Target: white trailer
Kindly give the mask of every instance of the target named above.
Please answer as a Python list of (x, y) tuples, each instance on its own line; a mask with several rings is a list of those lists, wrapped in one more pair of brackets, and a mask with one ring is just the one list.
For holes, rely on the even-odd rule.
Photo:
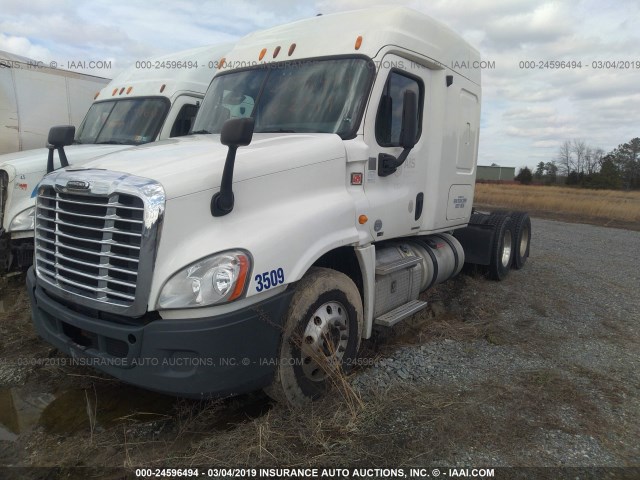
[(127, 382), (151, 389), (195, 398), (235, 394), (264, 387), (274, 397), (297, 403), (318, 397), (330, 386), (333, 374), (354, 364), (361, 340), (369, 338), (375, 328), (387, 328), (427, 306), (420, 292), (459, 273), (466, 259), (486, 266), (490, 275), (499, 279), (526, 261), (530, 231), (527, 214), (472, 215), (479, 129), (481, 92), (478, 52), (448, 28), (419, 12), (397, 7), (380, 7), (313, 18), (248, 35), (222, 60), (195, 121), (195, 135), (133, 151), (124, 151), (92, 161), (82, 170), (64, 169), (46, 177), (38, 189), (35, 264), (26, 277), (35, 328), (44, 339), (68, 354), (93, 358), (95, 367)]
[(0, 50), (0, 154), (45, 147), (50, 126), (58, 124), (68, 124), (79, 125), (98, 91), (108, 83), (109, 79), (50, 67), (45, 64), (6, 52)]
[[(96, 94), (95, 99), (75, 134), (75, 143), (64, 149), (68, 162), (77, 167), (98, 156), (155, 141), (189, 134), (200, 103), (215, 72), (214, 64), (231, 48), (231, 43), (192, 49), (137, 62), (120, 74)], [(13, 266), (24, 267), (32, 264), (35, 190), (38, 183), (47, 172), (48, 149), (42, 148), (0, 156), (0, 272)], [(52, 158), (54, 168), (61, 166), (58, 150)], [(38, 95), (39, 101), (56, 95)], [(53, 124), (48, 123), (47, 132)]]

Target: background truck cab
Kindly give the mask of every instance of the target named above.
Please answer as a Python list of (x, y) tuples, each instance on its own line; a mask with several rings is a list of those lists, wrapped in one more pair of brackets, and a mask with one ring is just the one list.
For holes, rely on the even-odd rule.
[[(213, 63), (231, 48), (231, 44), (201, 47), (137, 62), (119, 75), (98, 93), (76, 132), (74, 144), (65, 148), (68, 161), (76, 166), (104, 154), (166, 138), (181, 136), (189, 132), (201, 101), (215, 72)], [(34, 205), (36, 185), (47, 172), (48, 149), (43, 148), (0, 156), (0, 272), (7, 270), (12, 263), (19, 268), (31, 265), (33, 247)], [(55, 168), (61, 166), (57, 151), (54, 155)]]

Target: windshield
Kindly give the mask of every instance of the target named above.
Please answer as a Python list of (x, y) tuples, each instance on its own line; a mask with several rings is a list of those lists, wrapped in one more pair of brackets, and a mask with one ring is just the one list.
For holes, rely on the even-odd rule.
[(86, 144), (120, 144), (137, 145), (153, 141), (157, 136), (169, 108), (169, 102), (164, 98), (154, 98), (121, 99), (99, 102), (92, 104), (76, 135), (75, 142)]
[(219, 133), (225, 121), (231, 118), (254, 116), (255, 120), (255, 133), (283, 132), (292, 133), (312, 132), (321, 133), (335, 133), (345, 138), (355, 134), (365, 102), (373, 70), (368, 60), (360, 58), (343, 58), (337, 59), (270, 64), (252, 69), (220, 75), (214, 78), (194, 124), (193, 133)]

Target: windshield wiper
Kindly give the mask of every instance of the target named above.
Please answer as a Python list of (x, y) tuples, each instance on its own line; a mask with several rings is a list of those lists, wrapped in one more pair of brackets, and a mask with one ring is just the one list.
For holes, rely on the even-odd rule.
[(192, 134), (211, 134), (212, 132), (205, 130), (200, 130), (196, 131), (190, 133)]
[(296, 131), (295, 130), (285, 129), (279, 128), (281, 129), (266, 129), (254, 132), (257, 133), (296, 133)]
[(123, 145), (136, 145), (136, 143), (131, 141), (124, 141), (108, 140), (110, 141), (106, 141), (96, 142), (96, 144), (104, 144)]
[(74, 139), (73, 144), (82, 144), (83, 142)]

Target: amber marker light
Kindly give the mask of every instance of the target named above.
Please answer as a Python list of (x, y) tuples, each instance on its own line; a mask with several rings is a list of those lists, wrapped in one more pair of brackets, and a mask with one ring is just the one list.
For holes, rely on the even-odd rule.
[(247, 276), (249, 264), (247, 257), (243, 255), (239, 255), (238, 258), (240, 265), (240, 270), (238, 278), (236, 284), (235, 288), (232, 294), (227, 301), (232, 301), (239, 297), (243, 292)]
[(95, 97), (94, 95), (94, 100), (99, 96), (100, 92), (96, 92)]
[(368, 222), (368, 217), (365, 215), (363, 214), (359, 216), (358, 220), (359, 224), (363, 225)]
[(166, 84), (163, 84), (160, 89), (160, 93), (162, 93), (164, 90), (166, 86)]
[(291, 56), (293, 53), (296, 47), (296, 44), (294, 43), (293, 42), (289, 48), (288, 52), (288, 56)]
[(265, 48), (263, 48), (260, 53), (259, 56), (259, 60), (262, 60), (264, 57), (267, 51), (267, 49)]
[(115, 96), (118, 90), (119, 89), (115, 88), (112, 93), (112, 96)]
[(363, 38), (361, 37), (363, 36), (358, 36), (355, 42), (355, 50), (359, 50), (361, 46)]
[(125, 89), (126, 88), (122, 87), (119, 92), (119, 96), (120, 94), (121, 96), (124, 91)]
[(226, 61), (226, 58), (224, 57), (222, 57), (219, 62), (218, 65), (218, 69), (224, 68), (223, 67)]
[(278, 45), (274, 50), (273, 54), (273, 58), (276, 58), (279, 53), (281, 49), (280, 45), (279, 47)]
[(129, 94), (131, 92), (132, 88), (132, 86), (129, 86), (126, 91), (126, 94)]

